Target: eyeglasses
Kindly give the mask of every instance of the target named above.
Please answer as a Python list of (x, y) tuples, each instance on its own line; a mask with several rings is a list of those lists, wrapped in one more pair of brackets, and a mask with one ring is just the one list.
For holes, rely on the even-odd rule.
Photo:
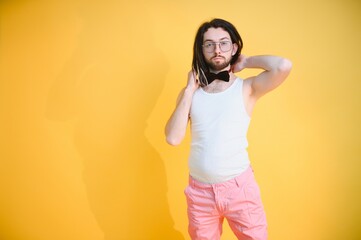
[(204, 49), (207, 53), (211, 53), (215, 51), (216, 47), (216, 45), (219, 45), (219, 47), (222, 52), (226, 52), (230, 51), (232, 46), (232, 42), (228, 41), (221, 41), (219, 42), (208, 42), (202, 45)]

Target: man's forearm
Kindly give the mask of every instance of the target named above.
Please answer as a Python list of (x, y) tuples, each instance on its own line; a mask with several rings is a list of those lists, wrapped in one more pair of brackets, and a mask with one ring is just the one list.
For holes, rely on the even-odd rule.
[(284, 58), (276, 56), (266, 55), (260, 55), (258, 56), (251, 56), (246, 58), (245, 65), (244, 63), (245, 68), (258, 68), (263, 69), (267, 71), (274, 71), (281, 70), (285, 67), (286, 63), (288, 60)]
[(185, 88), (181, 93), (181, 95), (176, 107), (176, 108), (167, 123), (165, 128), (166, 140), (169, 144), (173, 145), (177, 145), (180, 144), (183, 139), (185, 135), (189, 118), (189, 113), (194, 92), (190, 89), (189, 88)]

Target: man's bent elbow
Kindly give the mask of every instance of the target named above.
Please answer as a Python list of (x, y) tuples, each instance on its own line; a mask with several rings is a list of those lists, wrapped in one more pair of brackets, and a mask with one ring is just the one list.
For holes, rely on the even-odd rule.
[(179, 145), (182, 141), (183, 138), (179, 137), (175, 137), (167, 136), (166, 138), (166, 142), (170, 145), (175, 146)]
[(278, 70), (281, 72), (287, 73), (287, 74), (291, 71), (292, 67), (292, 63), (289, 59), (283, 58), (278, 67)]

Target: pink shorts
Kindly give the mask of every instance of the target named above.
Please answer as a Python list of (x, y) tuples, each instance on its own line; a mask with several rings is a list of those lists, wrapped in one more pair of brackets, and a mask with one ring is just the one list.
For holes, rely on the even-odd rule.
[(267, 240), (267, 223), (258, 185), (255, 180), (252, 168), (250, 167), (243, 173), (235, 178), (225, 182), (213, 184), (202, 183), (189, 176), (189, 185), (185, 190), (185, 194), (187, 199), (189, 224), (188, 231), (192, 240), (219, 240), (222, 233), (222, 225), (224, 218), (226, 218), (232, 230), (239, 240)]

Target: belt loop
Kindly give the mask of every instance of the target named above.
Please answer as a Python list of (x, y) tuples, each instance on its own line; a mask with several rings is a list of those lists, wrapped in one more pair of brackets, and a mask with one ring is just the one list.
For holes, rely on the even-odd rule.
[(236, 177), (235, 180), (237, 187), (240, 188), (242, 184), (240, 180), (241, 176), (242, 175), (240, 175)]

